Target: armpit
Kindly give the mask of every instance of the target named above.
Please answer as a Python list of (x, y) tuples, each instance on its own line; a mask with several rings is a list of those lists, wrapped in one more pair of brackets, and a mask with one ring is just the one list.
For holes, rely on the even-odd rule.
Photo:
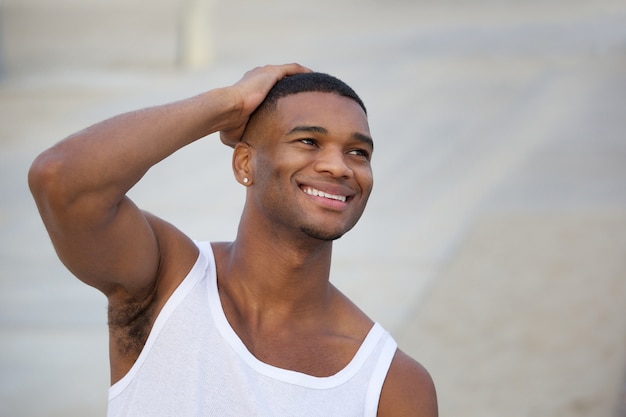
[(138, 355), (144, 347), (154, 320), (154, 292), (147, 297), (140, 300), (129, 298), (121, 302), (109, 303), (108, 310), (108, 322), (112, 345), (116, 347), (122, 356)]

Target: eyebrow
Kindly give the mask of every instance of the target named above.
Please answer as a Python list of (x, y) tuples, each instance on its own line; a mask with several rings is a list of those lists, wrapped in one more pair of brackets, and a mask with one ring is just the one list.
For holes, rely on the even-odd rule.
[[(327, 129), (319, 126), (312, 126), (304, 125), (302, 126), (297, 126), (291, 129), (287, 134), (288, 135), (305, 132), (306, 133), (310, 133), (327, 134), (329, 133)], [(373, 150), (374, 146), (373, 139), (369, 136), (361, 133), (355, 133), (351, 136), (358, 141), (370, 146)]]
[(359, 133), (354, 133), (353, 136), (354, 138), (363, 143), (369, 145), (373, 151), (374, 145), (373, 139), (369, 136)]
[(316, 126), (296, 126), (287, 133), (289, 135), (297, 133), (305, 132), (306, 133), (315, 133), (328, 134), (328, 130), (322, 127)]

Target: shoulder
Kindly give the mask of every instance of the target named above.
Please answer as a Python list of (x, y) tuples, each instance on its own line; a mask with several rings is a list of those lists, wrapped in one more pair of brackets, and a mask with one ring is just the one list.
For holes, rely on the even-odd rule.
[(128, 285), (118, 286), (116, 290), (107, 295), (108, 299), (108, 320), (110, 340), (111, 379), (115, 382), (125, 375), (132, 366), (143, 348), (156, 318), (167, 301), (192, 268), (198, 257), (199, 249), (193, 241), (172, 225), (159, 218), (144, 211), (145, 220), (149, 223), (157, 243), (159, 260), (155, 276), (141, 285)]
[(395, 354), (384, 383), (380, 397), (378, 412), (378, 417), (396, 417), (400, 416), (429, 417), (438, 417), (438, 411), (436, 393), (433, 381), (427, 370), (420, 364), (402, 351), (398, 349)]

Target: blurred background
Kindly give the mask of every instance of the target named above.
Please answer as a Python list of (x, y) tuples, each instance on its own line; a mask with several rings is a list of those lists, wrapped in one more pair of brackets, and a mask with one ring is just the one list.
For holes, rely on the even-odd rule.
[[(378, 0), (319, 0), (315, 2), (227, 0), (4, 0), (0, 5), (0, 417), (105, 415), (109, 379), (105, 297), (74, 279), (58, 261), (28, 191), (25, 175), (36, 154), (76, 130), (124, 111), (170, 101), (236, 82), (247, 69), (268, 63), (297, 62), (340, 77), (354, 88), (366, 103), (376, 146), (374, 157), (375, 189), (360, 225), (336, 243), (331, 280), (392, 333), (402, 348), (426, 366), (437, 384), (441, 416), (518, 417), (625, 417), (626, 405), (626, 3), (622, 0)], [(171, 221), (197, 240), (232, 240), (243, 201), (243, 190), (231, 177), (230, 152), (213, 136), (194, 144), (152, 169), (130, 195), (139, 205)]]

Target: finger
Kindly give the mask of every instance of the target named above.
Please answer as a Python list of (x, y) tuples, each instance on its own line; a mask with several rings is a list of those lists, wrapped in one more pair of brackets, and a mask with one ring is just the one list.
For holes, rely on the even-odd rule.
[(265, 73), (266, 75), (270, 75), (277, 81), (287, 76), (293, 75), (301, 73), (305, 73), (314, 72), (308, 68), (297, 63), (289, 63), (291, 64), (273, 65), (267, 65), (260, 67), (258, 67), (246, 73), (246, 75), (261, 74)]
[(293, 75), (301, 73), (306, 73), (313, 72), (312, 70), (308, 68), (297, 63), (291, 63), (289, 64), (285, 64), (280, 66), (281, 69), (285, 77), (286, 76)]

